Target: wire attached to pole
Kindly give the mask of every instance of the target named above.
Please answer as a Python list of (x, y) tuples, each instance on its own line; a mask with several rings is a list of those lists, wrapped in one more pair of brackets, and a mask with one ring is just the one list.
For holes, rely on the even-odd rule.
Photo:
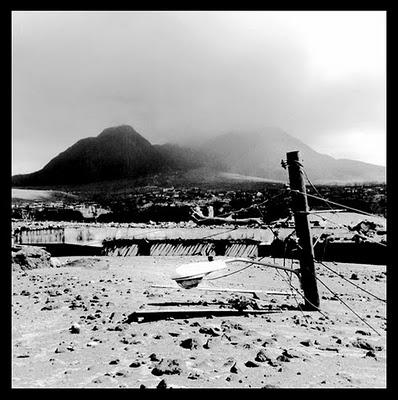
[(348, 210), (354, 211), (358, 213), (374, 217), (380, 218), (380, 216), (378, 215), (369, 213), (355, 208), (344, 205), (340, 203), (334, 202), (326, 199), (322, 197), (320, 197), (306, 193), (304, 193), (298, 190), (290, 189), (292, 191), (301, 194), (305, 194), (310, 197), (332, 204), (342, 207)]
[(386, 303), (386, 300), (379, 297), (370, 292), (356, 284), (352, 282), (341, 274), (331, 268), (321, 261), (314, 260), (315, 262), (320, 264), (322, 265), (330, 271), (332, 272), (350, 284), (364, 292), (377, 299), (385, 303)]
[(374, 331), (374, 332), (378, 334), (376, 335), (383, 336), (373, 327), (362, 317), (355, 311), (346, 303), (331, 289), (319, 278), (318, 277), (314, 277), (328, 290), (345, 306), (355, 315), (365, 324)]

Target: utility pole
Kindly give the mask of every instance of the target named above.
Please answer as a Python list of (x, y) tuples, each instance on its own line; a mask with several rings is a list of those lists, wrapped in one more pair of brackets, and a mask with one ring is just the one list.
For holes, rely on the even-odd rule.
[(311, 311), (316, 310), (320, 304), (314, 262), (314, 255), (311, 232), (308, 220), (308, 213), (309, 211), (302, 167), (299, 158), (299, 151), (287, 152), (287, 162), (292, 202), (292, 209), (294, 214), (295, 224), (295, 228), (299, 243), (300, 248), (299, 253), (301, 284), (305, 298), (305, 309)]

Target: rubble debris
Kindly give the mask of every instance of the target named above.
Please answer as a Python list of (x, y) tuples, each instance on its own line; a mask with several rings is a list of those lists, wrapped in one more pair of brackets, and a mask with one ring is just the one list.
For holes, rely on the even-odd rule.
[(172, 375), (176, 374), (179, 375), (182, 371), (179, 360), (174, 359), (163, 359), (152, 369), (151, 373), (156, 376), (160, 376), (164, 374), (168, 375)]
[(40, 268), (52, 268), (51, 259), (51, 254), (39, 247), (33, 246), (18, 245), (14, 245), (11, 250), (12, 250), (11, 258), (12, 262), (12, 271), (22, 271)]

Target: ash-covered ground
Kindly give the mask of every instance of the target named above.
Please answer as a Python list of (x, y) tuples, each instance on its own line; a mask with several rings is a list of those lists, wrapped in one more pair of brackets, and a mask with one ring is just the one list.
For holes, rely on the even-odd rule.
[[(260, 308), (272, 307), (278, 313), (244, 316), (206, 317), (183, 319), (172, 318), (149, 322), (122, 322), (136, 310), (173, 308), (155, 303), (182, 302), (178, 309), (229, 306), (232, 300), (240, 295), (236, 293), (207, 292), (196, 289), (185, 290), (151, 288), (151, 285), (176, 285), (170, 278), (178, 266), (188, 262), (203, 261), (206, 257), (110, 257), (62, 258), (51, 264), (59, 267), (13, 271), (12, 294), (12, 387), (98, 388), (102, 387), (123, 388), (187, 387), (220, 388), (238, 387), (243, 388), (281, 387), (386, 388), (386, 304), (349, 284), (320, 265), (317, 269), (318, 277), (379, 332), (379, 336), (353, 314), (320, 284), (321, 312), (301, 312), (293, 296), (269, 296), (263, 293), (253, 301), (249, 293), (244, 296)], [(204, 282), (202, 286), (289, 291), (289, 287), (275, 269), (254, 267), (219, 280)], [(326, 263), (349, 280), (381, 298), (386, 299), (386, 267), (382, 266)], [(298, 288), (297, 279), (291, 282)]]

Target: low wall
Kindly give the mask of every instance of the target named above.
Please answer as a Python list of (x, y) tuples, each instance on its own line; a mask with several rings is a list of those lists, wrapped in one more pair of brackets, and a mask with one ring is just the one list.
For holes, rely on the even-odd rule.
[(37, 246), (43, 248), (52, 255), (52, 257), (82, 256), (98, 256), (103, 255), (103, 248), (96, 246), (89, 246), (76, 244), (56, 243), (33, 243), (29, 246)]
[[(241, 238), (242, 239), (228, 238), (203, 239), (197, 238), (174, 238), (152, 239), (146, 238), (136, 239), (132, 238), (106, 239), (102, 241), (102, 246), (93, 246), (83, 240), (81, 244), (65, 242), (65, 232), (63, 228), (54, 227), (43, 229), (22, 229), (14, 237), (14, 243), (32, 245), (44, 247), (54, 256), (102, 255), (115, 256), (188, 256), (205, 255), (235, 257), (258, 257), (297, 258), (297, 253), (292, 252), (288, 249), (285, 250), (283, 242), (276, 245), (262, 242), (257, 239)], [(314, 247), (315, 258), (318, 260), (351, 263), (386, 265), (387, 261), (387, 251), (385, 246), (371, 242), (357, 242), (350, 240), (337, 240), (335, 241), (318, 241)]]
[(210, 255), (215, 256), (246, 257), (258, 257), (258, 242), (250, 239), (240, 240), (204, 240), (196, 239), (156, 240), (150, 240), (117, 239), (115, 240), (106, 240), (103, 242), (104, 254), (111, 256), (192, 256), (201, 255), (206, 256)]
[[(113, 239), (103, 241), (103, 254), (110, 256), (192, 256), (200, 255), (205, 256), (250, 257), (256, 257), (297, 258), (297, 252), (285, 251), (277, 248), (271, 244), (261, 243), (257, 241), (249, 239), (237, 240), (202, 240), (198, 239), (176, 240), (153, 240)], [(386, 248), (377, 243), (367, 242), (358, 243), (353, 241), (336, 241), (332, 242), (318, 242), (314, 248), (315, 260), (367, 264), (386, 265), (387, 261), (387, 253)]]

